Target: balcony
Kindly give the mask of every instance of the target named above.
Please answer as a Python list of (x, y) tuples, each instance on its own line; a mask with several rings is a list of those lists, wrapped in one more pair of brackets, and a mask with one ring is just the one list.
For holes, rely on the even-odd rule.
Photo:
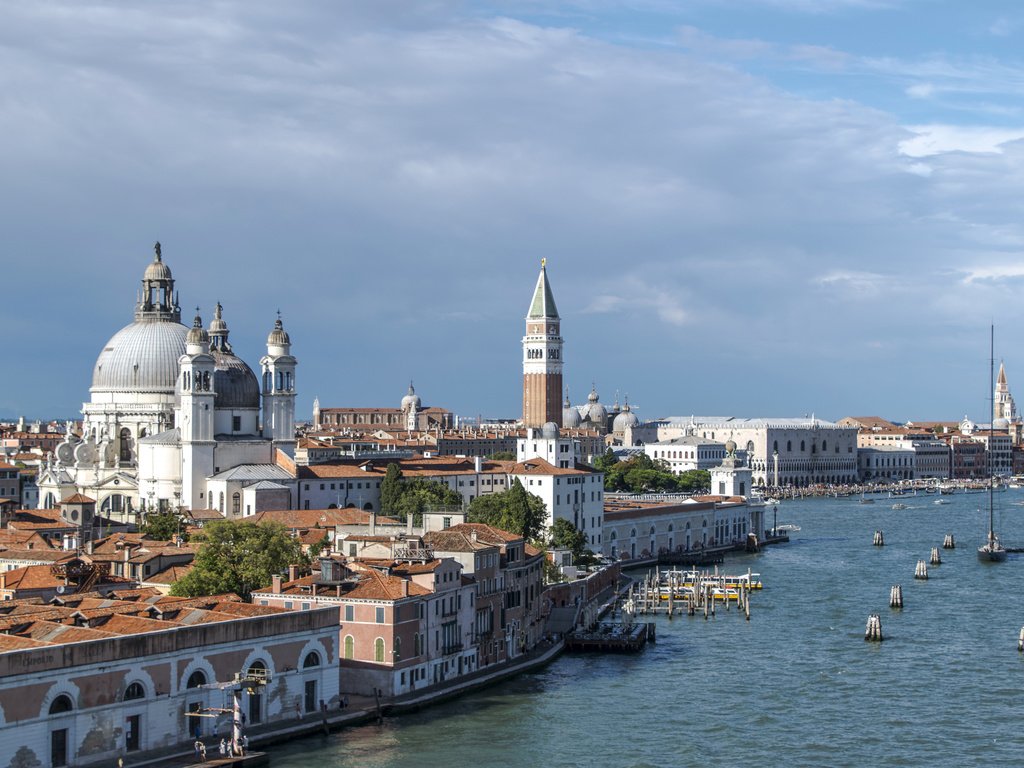
[(449, 655), (461, 652), (464, 647), (462, 643), (456, 643), (454, 644), (449, 644), (443, 645), (441, 649), (442, 655)]

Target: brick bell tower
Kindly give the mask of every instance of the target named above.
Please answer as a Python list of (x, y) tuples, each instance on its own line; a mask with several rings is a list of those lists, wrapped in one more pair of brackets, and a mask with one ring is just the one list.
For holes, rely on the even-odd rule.
[(546, 260), (542, 259), (540, 272), (526, 319), (526, 334), (523, 338), (523, 421), (526, 428), (539, 427), (548, 422), (553, 422), (562, 427), (562, 407), (561, 402), (563, 358), (563, 340), (560, 335), (560, 319), (546, 274)]

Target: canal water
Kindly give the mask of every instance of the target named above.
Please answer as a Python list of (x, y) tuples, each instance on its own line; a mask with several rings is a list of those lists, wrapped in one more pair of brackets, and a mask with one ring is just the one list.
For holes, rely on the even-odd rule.
[[(1017, 650), (1017, 636), (1024, 623), (1024, 555), (1011, 554), (1003, 564), (979, 564), (975, 553), (987, 526), (987, 493), (946, 495), (949, 505), (936, 505), (931, 494), (862, 504), (859, 498), (801, 500), (780, 504), (777, 521), (801, 526), (789, 544), (726, 560), (726, 572), (759, 571), (766, 587), (754, 596), (749, 624), (733, 609), (707, 621), (700, 617), (657, 618), (657, 644), (636, 656), (564, 656), (542, 671), (415, 714), (272, 748), (273, 768), (307, 768), (312, 765), (369, 768), (441, 766), (752, 766), (948, 766), (1021, 763), (1024, 746), (1024, 658)], [(1006, 546), (1024, 546), (1023, 491), (996, 492), (996, 528)], [(927, 582), (913, 579), (916, 562), (941, 545), (946, 533), (953, 533), (958, 548), (941, 551), (943, 565), (930, 567)], [(864, 629), (870, 613), (880, 613), (885, 641), (879, 644), (864, 642)], [(893, 584), (903, 584), (904, 610), (887, 607)], [(884, 531), (885, 547), (871, 546), (875, 529)], [(908, 510), (892, 510), (894, 500), (908, 504)]]

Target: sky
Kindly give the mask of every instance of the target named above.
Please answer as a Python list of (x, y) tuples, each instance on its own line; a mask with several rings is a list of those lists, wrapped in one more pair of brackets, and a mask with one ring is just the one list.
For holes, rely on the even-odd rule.
[(6, 382), (0, 389), (0, 417), (72, 418), (87, 398), (93, 365), (106, 340), (131, 320), (136, 290), (157, 239), (176, 279), (186, 325), (198, 304), (207, 323), (220, 300), (235, 349), (255, 367), (279, 309), (299, 360), (297, 416), (308, 419), (315, 396), (323, 406), (397, 406), (411, 378), (425, 403), (466, 416), (515, 417), (521, 413), (521, 336), (541, 257), (546, 259), (565, 337), (565, 383), (575, 404), (595, 385), (604, 403), (627, 397), (643, 420), (669, 415), (802, 416), (878, 415), (898, 421), (984, 419), (989, 411), (989, 324), (1013, 392), (1024, 402), (1024, 257), (1024, 8), (1018, 2), (914, 0), (693, 0), (457, 2), (204, 0), (158, 3), (16, 0), (0, 7), (0, 211)]

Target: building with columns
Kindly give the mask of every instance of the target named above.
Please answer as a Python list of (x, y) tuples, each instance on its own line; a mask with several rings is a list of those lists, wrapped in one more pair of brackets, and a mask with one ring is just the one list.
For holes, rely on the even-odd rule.
[[(229, 501), (212, 499), (206, 482), (214, 476), (243, 465), (266, 467), (271, 476), (261, 479), (259, 470), (250, 471), (252, 485), (265, 480), (280, 481), (274, 466), (278, 449), (294, 454), (295, 372), (297, 361), (291, 354), (290, 339), (279, 316), (267, 339), (266, 354), (260, 361), (261, 379), (233, 352), (222, 306), (218, 303), (208, 330), (197, 313), (191, 328), (183, 326), (172, 274), (156, 244), (154, 261), (147, 266), (136, 302), (134, 321), (116, 333), (103, 347), (94, 368), (90, 402), (83, 404), (83, 434), (77, 435), (69, 430), (39, 474), (39, 508), (53, 508), (60, 500), (77, 493), (96, 499), (98, 515), (131, 523), (141, 508), (219, 508), (223, 513)], [(280, 487), (272, 493), (274, 507), (280, 504)]]
[(526, 319), (526, 334), (523, 338), (523, 421), (525, 426), (538, 428), (550, 422), (562, 427), (563, 414), (562, 400), (563, 340), (560, 335), (560, 319), (546, 273), (546, 260), (542, 260), (541, 269)]

